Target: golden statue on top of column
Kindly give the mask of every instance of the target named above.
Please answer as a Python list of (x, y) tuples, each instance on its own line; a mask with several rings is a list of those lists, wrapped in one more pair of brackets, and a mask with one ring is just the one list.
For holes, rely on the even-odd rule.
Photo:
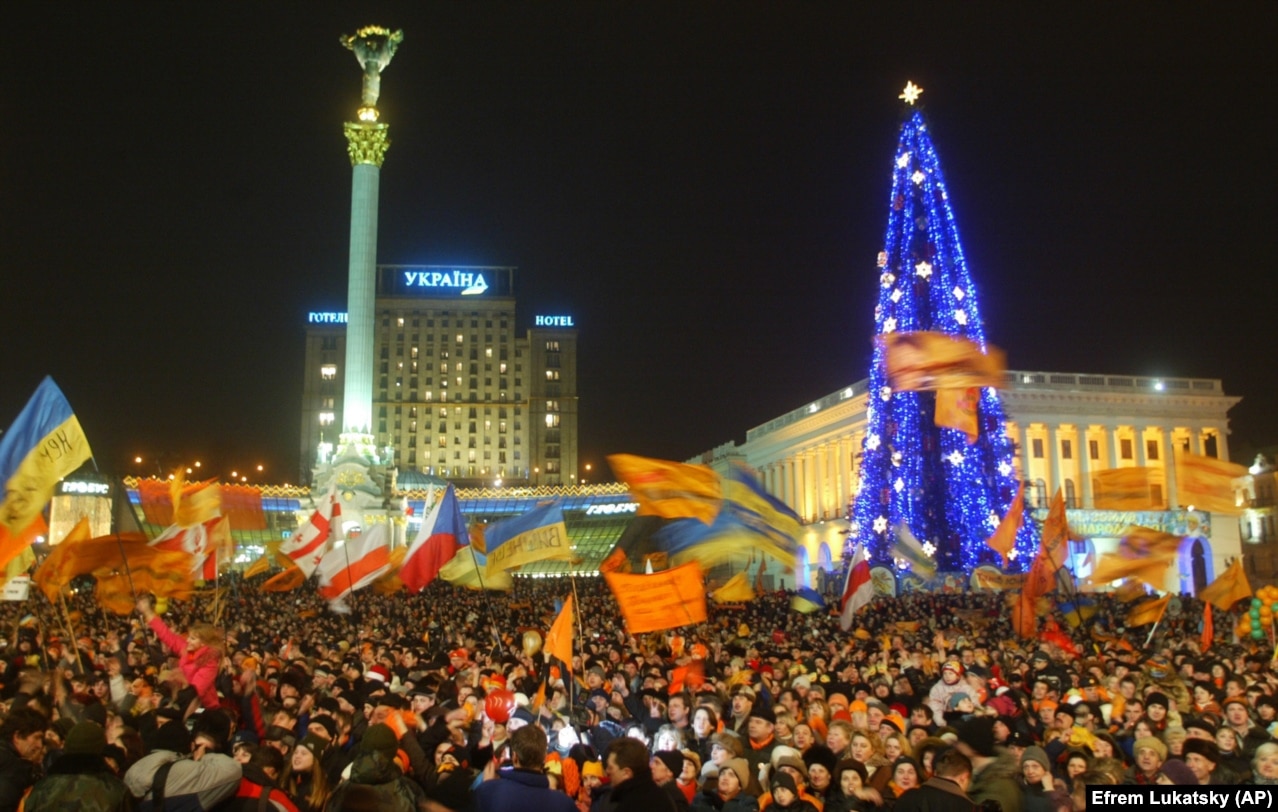
[(340, 37), (341, 45), (354, 52), (364, 72), (362, 96), (362, 103), (367, 108), (375, 108), (380, 94), (380, 73), (389, 65), (398, 45), (403, 41), (403, 30), (394, 31), (378, 26), (367, 26), (359, 30), (354, 34)]

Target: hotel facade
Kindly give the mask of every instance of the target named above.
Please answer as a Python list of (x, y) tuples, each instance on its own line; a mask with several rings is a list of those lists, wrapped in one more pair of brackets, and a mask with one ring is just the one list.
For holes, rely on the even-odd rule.
[[(401, 479), (412, 472), (455, 481), (459, 486), (482, 487), (500, 482), (512, 485), (570, 485), (576, 481), (578, 447), (577, 329), (571, 316), (555, 314), (529, 316), (527, 329), (518, 331), (514, 267), (491, 267), (380, 265), (376, 275), (372, 425), (366, 428), (378, 447), (386, 450)], [(333, 453), (341, 431), (345, 371), (346, 313), (313, 311), (307, 315), (299, 461), (303, 480)]]

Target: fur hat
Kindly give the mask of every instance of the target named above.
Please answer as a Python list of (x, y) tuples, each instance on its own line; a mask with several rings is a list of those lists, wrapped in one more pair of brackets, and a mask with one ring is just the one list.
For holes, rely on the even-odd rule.
[(1154, 750), (1159, 756), (1160, 760), (1167, 760), (1168, 748), (1164, 742), (1153, 735), (1135, 740), (1133, 747), (1133, 753), (1138, 754), (1143, 749), (1148, 748)]
[(1210, 741), (1202, 739), (1190, 738), (1185, 740), (1182, 749), (1184, 758), (1194, 753), (1200, 756), (1215, 764), (1219, 764), (1220, 760), (1220, 755), (1218, 746), (1214, 740)]
[(813, 764), (819, 764), (825, 768), (828, 773), (833, 774), (838, 763), (838, 757), (828, 746), (816, 744), (810, 747), (803, 754), (803, 759), (809, 770)]

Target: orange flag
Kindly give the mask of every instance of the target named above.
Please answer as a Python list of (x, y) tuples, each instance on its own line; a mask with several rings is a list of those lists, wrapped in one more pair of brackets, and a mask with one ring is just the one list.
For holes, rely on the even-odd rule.
[(624, 550), (619, 545), (600, 563), (599, 570), (601, 573), (608, 572), (629, 572), (630, 568), (628, 559)]
[(1213, 643), (1214, 633), (1213, 608), (1211, 604), (1207, 603), (1202, 632), (1201, 647), (1201, 651), (1206, 652)]
[(1183, 452), (1176, 455), (1175, 467), (1179, 502), (1184, 505), (1192, 505), (1195, 509), (1230, 515), (1240, 515), (1243, 509), (1237, 504), (1232, 481), (1248, 473), (1247, 469), (1240, 465), (1211, 457)]
[(572, 627), (574, 612), (574, 600), (571, 593), (565, 601), (559, 614), (544, 639), (543, 646), (545, 653), (558, 659), (562, 662), (570, 675), (572, 664)]
[(700, 566), (696, 561), (649, 575), (606, 573), (605, 577), (617, 601), (630, 634), (639, 634), (701, 623), (707, 619), (706, 599)]
[(289, 569), (270, 578), (260, 588), (265, 592), (285, 592), (300, 588), (307, 578), (299, 567), (294, 566)]
[(1198, 596), (1201, 600), (1217, 607), (1222, 611), (1228, 611), (1239, 600), (1252, 597), (1252, 591), (1243, 569), (1241, 558), (1236, 558), (1227, 570), (1211, 583), (1198, 592)]
[(606, 458), (615, 475), (629, 486), (632, 495), (638, 503), (638, 515), (654, 515), (669, 519), (696, 518), (708, 525), (712, 523), (720, 508), (722, 494), (719, 475), (708, 466), (688, 464), (624, 454), (614, 454)]
[(1126, 620), (1126, 626), (1130, 628), (1158, 622), (1168, 607), (1171, 595), (1169, 594), (1161, 598), (1150, 599), (1134, 607), (1130, 612)]
[(90, 526), (87, 518), (81, 518), (59, 545), (55, 545), (49, 554), (33, 574), (33, 582), (42, 589), (51, 602), (56, 602), (60, 592), (75, 576), (89, 573), (102, 566), (108, 566), (121, 560), (120, 550), (112, 544), (92, 544)]
[(254, 486), (225, 484), (221, 486), (221, 513), (229, 519), (231, 527), (237, 531), (260, 530), (268, 529), (263, 507), (261, 488)]
[(42, 515), (38, 513), (32, 521), (22, 531), (15, 535), (10, 533), (6, 527), (0, 524), (0, 572), (11, 561), (34, 544), (36, 538), (40, 536), (48, 536), (48, 527)]
[(924, 391), (978, 387), (1002, 387), (1005, 383), (1005, 354), (991, 345), (984, 352), (978, 344), (965, 338), (938, 332), (895, 332), (878, 336), (876, 340), (884, 349), (886, 371), (891, 388), (896, 391)]
[(1161, 508), (1162, 504), (1153, 500), (1151, 481), (1155, 469), (1139, 467), (1127, 467), (1096, 472), (1094, 476), (1095, 486), (1094, 500), (1095, 508), (1099, 510), (1144, 510)]
[(1113, 593), (1115, 598), (1120, 601), (1127, 603), (1146, 596), (1146, 588), (1144, 583), (1138, 579), (1130, 578), (1124, 581)]
[(937, 391), (934, 422), (939, 427), (951, 428), (966, 433), (969, 445), (976, 442), (979, 434), (978, 421), (979, 387), (969, 387), (964, 389), (942, 389)]
[(1135, 578), (1159, 589), (1163, 588), (1167, 569), (1175, 556), (1154, 556), (1133, 558), (1117, 554), (1108, 554), (1101, 557), (1090, 578), (1093, 583), (1102, 584), (1125, 578)]
[(1008, 511), (993, 534), (986, 541), (987, 545), (1001, 555), (1005, 568), (1009, 562), (1009, 553), (1014, 549), (1016, 536), (1022, 526), (1024, 518), (1024, 485), (1022, 481), (1018, 487), (1017, 493)]

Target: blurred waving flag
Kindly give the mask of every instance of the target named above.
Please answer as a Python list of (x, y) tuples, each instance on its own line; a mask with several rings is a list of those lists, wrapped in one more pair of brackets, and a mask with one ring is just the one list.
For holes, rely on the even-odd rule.
[(1252, 589), (1246, 577), (1241, 558), (1235, 558), (1233, 563), (1216, 579), (1199, 591), (1198, 596), (1201, 600), (1218, 608), (1222, 611), (1229, 611), (1237, 601), (1252, 597)]
[(1175, 464), (1176, 482), (1179, 500), (1182, 504), (1193, 505), (1195, 509), (1236, 516), (1242, 513), (1242, 508), (1237, 503), (1233, 486), (1233, 480), (1248, 473), (1247, 469), (1240, 465), (1211, 457), (1184, 452), (1176, 454)]
[(743, 466), (733, 464), (721, 482), (721, 505), (712, 523), (707, 525), (698, 520), (682, 519), (671, 522), (657, 531), (655, 536), (662, 547), (679, 564), (695, 560), (707, 569), (722, 563), (758, 552), (778, 560), (786, 567), (794, 567), (797, 561), (798, 541), (801, 526), (798, 516), (783, 503), (767, 493), (750, 471)]
[(717, 603), (744, 603), (755, 599), (756, 595), (749, 582), (746, 570), (742, 570), (733, 576), (719, 588), (712, 591), (710, 596)]
[(21, 541), (34, 535), (25, 533), (50, 500), (57, 482), (74, 471), (91, 456), (91, 450), (81, 427), (66, 398), (51, 378), (46, 376), (10, 427), (0, 437), (0, 479), (4, 484), (4, 498), (0, 505), (0, 526), (8, 537), (9, 544), (0, 544), (0, 552), (6, 555), (0, 566), (22, 551)]
[(825, 602), (821, 595), (809, 587), (799, 587), (791, 598), (791, 608), (795, 611), (806, 614), (825, 610), (826, 606)]
[(653, 515), (671, 519), (694, 518), (706, 524), (711, 523), (719, 509), (720, 495), (718, 475), (708, 467), (647, 458), (626, 454), (615, 454), (608, 457), (609, 464), (616, 476), (630, 487), (631, 493), (639, 504), (638, 515)]
[(986, 352), (976, 343), (968, 339), (943, 333), (942, 332), (894, 332), (881, 335), (876, 338), (885, 351), (886, 374), (893, 391), (921, 391), (966, 389), (970, 387), (1002, 387), (1005, 383), (1005, 357), (1001, 350), (989, 345)]
[(1009, 563), (1009, 554), (1014, 549), (1016, 536), (1022, 526), (1024, 518), (1024, 482), (1018, 485), (1017, 493), (1009, 508), (1008, 512), (1002, 519), (992, 535), (986, 541), (986, 545), (1000, 554), (1005, 568)]
[(905, 523), (901, 522), (896, 528), (896, 540), (890, 553), (893, 557), (905, 560), (910, 566), (913, 572), (925, 579), (929, 579), (936, 575), (937, 567), (935, 560), (930, 557)]

